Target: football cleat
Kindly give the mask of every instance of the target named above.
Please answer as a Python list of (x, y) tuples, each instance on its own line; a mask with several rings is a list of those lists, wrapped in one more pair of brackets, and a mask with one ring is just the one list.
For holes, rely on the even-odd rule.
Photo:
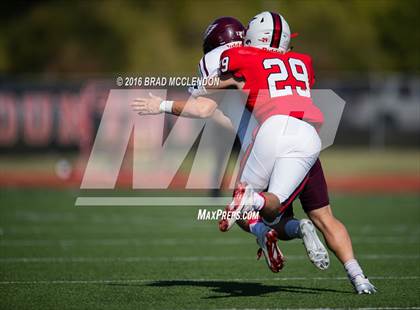
[(219, 222), (219, 229), (224, 232), (230, 229), (234, 224), (238, 218), (238, 215), (242, 214), (246, 212), (249, 212), (253, 210), (253, 194), (254, 192), (251, 186), (244, 183), (240, 183), (236, 189), (234, 193), (234, 197), (232, 202), (225, 208), (225, 214)]
[(257, 261), (263, 255), (268, 266), (271, 271), (275, 273), (279, 272), (283, 268), (285, 261), (285, 259), (277, 244), (277, 232), (273, 229), (269, 229), (266, 233), (261, 235), (261, 237), (257, 238), (257, 242), (260, 247), (257, 253)]
[(351, 278), (351, 282), (357, 294), (373, 294), (377, 292), (377, 290), (375, 286), (371, 284), (369, 280), (365, 276), (361, 275), (359, 275), (352, 279)]
[(326, 270), (329, 266), (330, 261), (328, 253), (326, 249), (320, 240), (316, 232), (315, 228), (313, 224), (310, 220), (306, 219), (302, 219), (300, 222), (300, 228), (302, 236), (303, 243), (306, 249), (307, 254), (310, 260), (318, 269), (322, 270)]

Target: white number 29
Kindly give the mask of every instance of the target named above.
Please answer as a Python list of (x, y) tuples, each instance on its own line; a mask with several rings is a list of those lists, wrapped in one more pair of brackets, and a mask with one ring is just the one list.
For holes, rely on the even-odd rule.
[[(276, 83), (287, 80), (289, 76), (285, 63), (281, 59), (275, 58), (265, 59), (263, 62), (264, 69), (270, 69), (274, 66), (277, 66), (279, 68), (279, 72), (270, 74), (267, 79), (270, 95), (272, 97), (277, 97), (291, 95), (293, 94), (292, 86), (288, 85), (284, 86), (284, 88), (280, 89), (277, 88)], [(296, 90), (299, 96), (310, 97), (309, 80), (306, 66), (300, 59), (290, 58), (288, 61), (293, 77), (298, 81), (305, 83), (305, 89), (299, 86), (296, 86)], [(300, 73), (297, 68), (297, 67), (300, 67)]]

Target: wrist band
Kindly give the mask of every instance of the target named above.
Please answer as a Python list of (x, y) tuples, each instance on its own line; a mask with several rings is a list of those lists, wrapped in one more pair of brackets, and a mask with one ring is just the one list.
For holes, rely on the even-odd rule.
[(166, 100), (162, 100), (159, 108), (160, 112), (171, 113), (172, 113), (172, 108), (174, 101)]

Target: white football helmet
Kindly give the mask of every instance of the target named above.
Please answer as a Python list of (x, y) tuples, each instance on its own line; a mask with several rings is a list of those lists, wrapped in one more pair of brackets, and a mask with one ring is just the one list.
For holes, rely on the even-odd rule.
[(250, 21), (247, 28), (244, 40), (244, 45), (262, 48), (277, 49), (284, 53), (288, 51), (291, 37), (291, 34), (289, 26), (285, 19), (279, 14), (271, 12), (265, 11), (253, 17)]

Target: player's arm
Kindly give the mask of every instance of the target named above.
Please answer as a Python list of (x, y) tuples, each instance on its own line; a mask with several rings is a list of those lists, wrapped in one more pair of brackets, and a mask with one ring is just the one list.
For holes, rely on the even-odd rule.
[(217, 103), (212, 99), (205, 97), (199, 97), (195, 98), (191, 97), (186, 101), (173, 101), (172, 107), (170, 109), (170, 113), (187, 117), (206, 118), (212, 117), (217, 108)]
[[(195, 94), (192, 92), (192, 96), (186, 101), (172, 101), (164, 100), (149, 93), (150, 98), (136, 98), (132, 103), (133, 110), (137, 112), (141, 115), (150, 114), (158, 114), (164, 112), (187, 117), (208, 118), (213, 115), (217, 108), (217, 103), (212, 99), (202, 96), (208, 94), (208, 90), (204, 86), (200, 85)], [(220, 83), (211, 89), (236, 88), (241, 89), (245, 82), (240, 80), (240, 76), (235, 76), (235, 72), (238, 68), (238, 57), (232, 56), (229, 50), (223, 52), (220, 59)]]
[(141, 115), (155, 114), (164, 113), (164, 112), (185, 117), (200, 118), (207, 118), (212, 116), (217, 108), (217, 103), (212, 99), (205, 97), (191, 97), (185, 101), (173, 101), (165, 100), (150, 93), (149, 94), (149, 98), (135, 98), (131, 105), (134, 111)]
[(245, 83), (243, 79), (236, 77), (232, 74), (228, 72), (226, 73), (220, 73), (219, 76), (219, 83), (215, 83), (206, 87), (206, 89), (207, 93), (211, 93), (212, 90), (219, 89), (242, 89)]
[(216, 109), (213, 114), (211, 119), (221, 126), (229, 130), (234, 130), (234, 127), (231, 120), (220, 110), (218, 109)]
[(195, 98), (191, 98), (187, 101), (165, 101), (160, 98), (150, 94), (150, 98), (136, 98), (131, 104), (134, 111), (141, 115), (156, 114), (162, 113), (164, 112), (180, 116), (194, 118), (207, 118), (212, 117), (213, 120), (221, 126), (227, 129), (233, 130), (233, 125), (229, 118), (223, 114), (223, 112), (218, 109), (216, 102), (209, 98), (201, 97)]

